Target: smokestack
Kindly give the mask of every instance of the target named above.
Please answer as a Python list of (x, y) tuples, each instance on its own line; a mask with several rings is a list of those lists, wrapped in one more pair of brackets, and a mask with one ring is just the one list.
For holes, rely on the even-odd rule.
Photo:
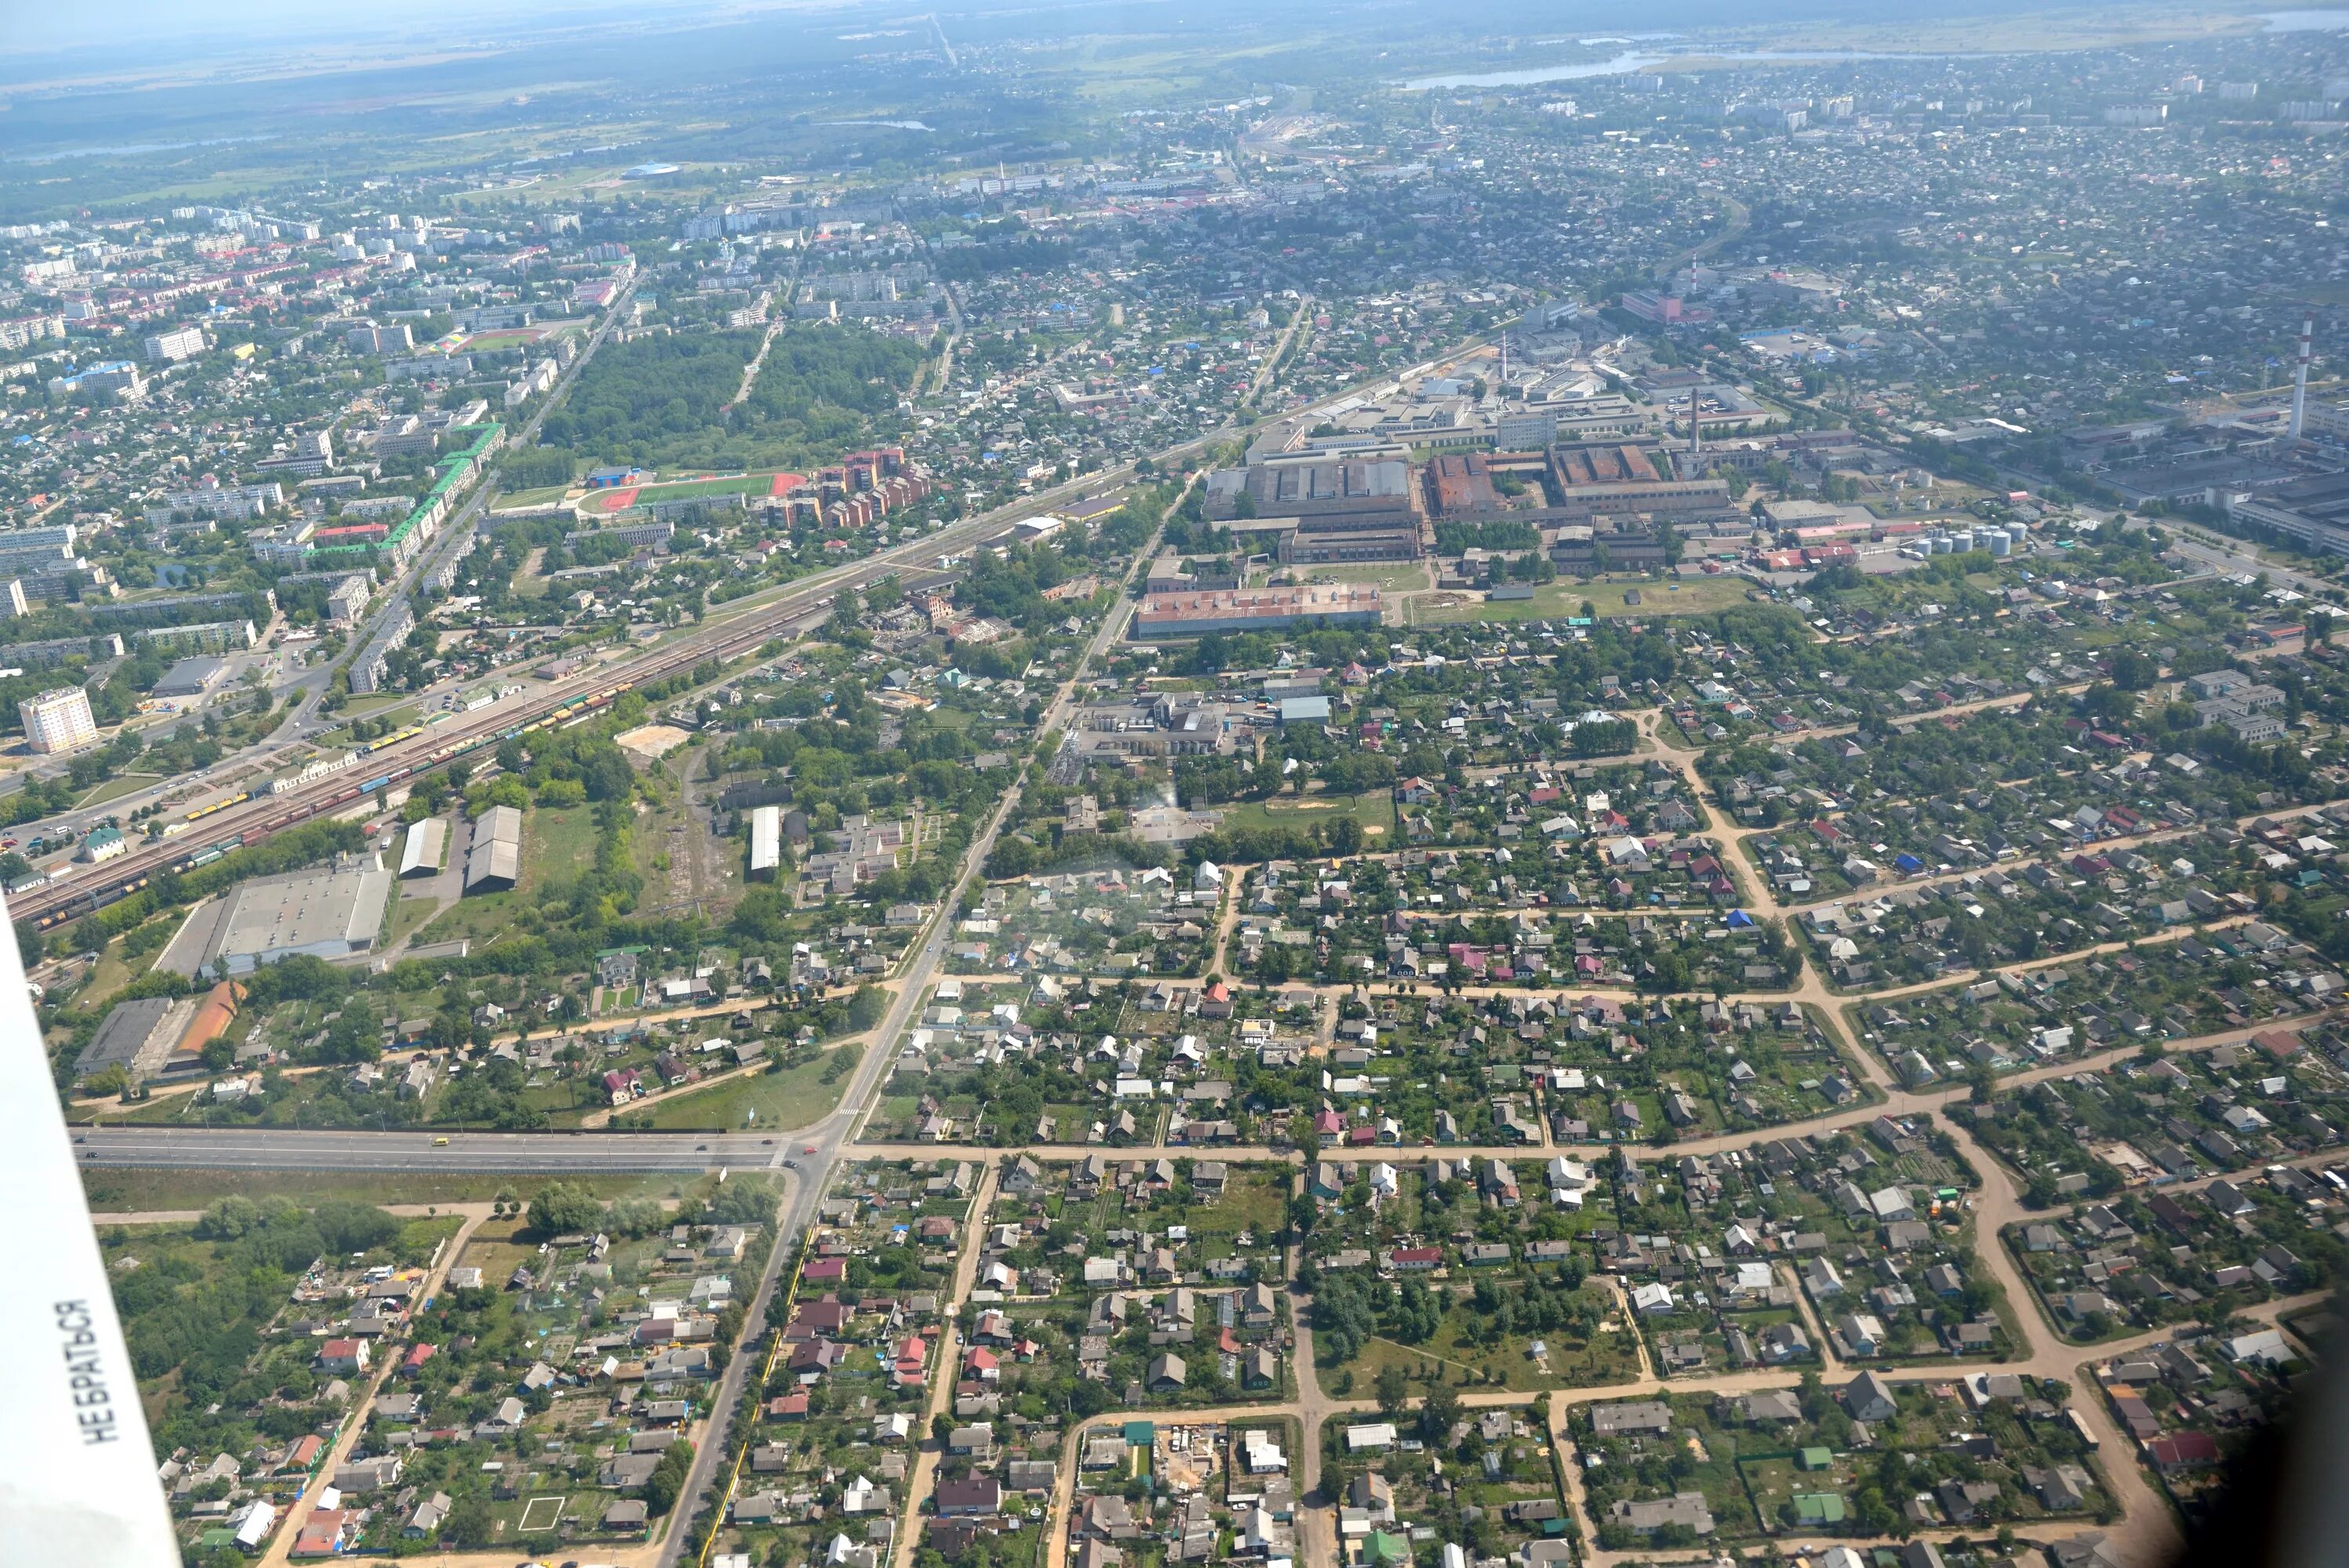
[(2313, 315), (2304, 317), (2295, 370), (2294, 389), (2288, 431), (2288, 438), (2297, 442), (2303, 438), (2306, 398), (2306, 387), (2312, 356), (2313, 335)]

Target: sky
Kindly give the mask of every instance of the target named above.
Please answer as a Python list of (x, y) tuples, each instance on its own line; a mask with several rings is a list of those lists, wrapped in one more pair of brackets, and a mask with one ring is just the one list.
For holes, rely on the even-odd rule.
[[(432, 41), (456, 46), (477, 41), (488, 30), (501, 36), (622, 15), (639, 23), (648, 12), (688, 9), (684, 0), (652, 0), (651, 4), (622, 6), (612, 0), (500, 0), (492, 10), (468, 0), (80, 0), (64, 5), (37, 0), (0, 0), (0, 42), (10, 55), (74, 53), (78, 70), (102, 68), (109, 59), (144, 66), (174, 50), (203, 57), (271, 52), (307, 43), (342, 45), (371, 38), (396, 39), (409, 46)], [(691, 5), (697, 20), (715, 20), (733, 12), (783, 8), (789, 0), (734, 0), (728, 4)]]

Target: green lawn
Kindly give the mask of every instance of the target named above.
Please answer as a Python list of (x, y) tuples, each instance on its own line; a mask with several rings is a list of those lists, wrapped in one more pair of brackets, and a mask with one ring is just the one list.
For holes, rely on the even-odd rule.
[(104, 803), (130, 795), (158, 781), (162, 776), (149, 773), (129, 773), (101, 783), (91, 789), (76, 802), (77, 808), (86, 808)]
[(1350, 815), (1362, 825), (1367, 838), (1392, 837), (1395, 826), (1392, 796), (1387, 792), (1377, 792), (1354, 796), (1334, 795), (1280, 796), (1267, 801), (1237, 804), (1225, 809), (1221, 826), (1232, 828), (1299, 827), (1331, 820), (1341, 815)]
[(853, 1073), (839, 1072), (829, 1084), (822, 1080), (833, 1053), (829, 1053), (798, 1068), (745, 1075), (711, 1087), (667, 1099), (640, 1112), (660, 1130), (792, 1130), (814, 1123), (835, 1109)]

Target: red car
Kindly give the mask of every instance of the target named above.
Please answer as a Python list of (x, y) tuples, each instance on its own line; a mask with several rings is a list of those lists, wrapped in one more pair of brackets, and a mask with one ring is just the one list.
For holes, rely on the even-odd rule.
[(802, 1147), (801, 1153), (804, 1155), (812, 1155), (817, 1152), (817, 1147), (812, 1145)]

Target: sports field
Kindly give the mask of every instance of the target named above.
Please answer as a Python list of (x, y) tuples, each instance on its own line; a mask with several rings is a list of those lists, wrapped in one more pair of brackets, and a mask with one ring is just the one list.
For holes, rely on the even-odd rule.
[(593, 503), (594, 509), (607, 513), (621, 511), (639, 501), (669, 500), (732, 494), (756, 497), (780, 495), (802, 482), (802, 475), (772, 471), (722, 476), (694, 476), (648, 481), (634, 487), (600, 492)]
[(537, 344), (550, 335), (547, 329), (533, 326), (512, 328), (492, 329), (464, 336), (460, 351), (491, 352)]

